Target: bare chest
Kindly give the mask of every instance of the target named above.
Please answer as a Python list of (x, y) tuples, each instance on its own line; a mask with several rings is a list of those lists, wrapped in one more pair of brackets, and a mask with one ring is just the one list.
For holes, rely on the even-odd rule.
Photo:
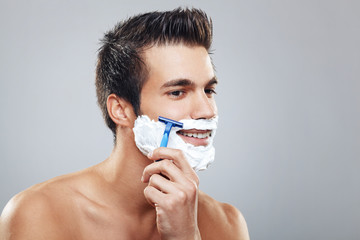
[(76, 222), (77, 228), (74, 232), (74, 235), (76, 235), (76, 239), (93, 240), (103, 239), (112, 240), (135, 239), (144, 240), (142, 239), (156, 240), (160, 239), (160, 237), (155, 226), (151, 228), (146, 223), (141, 223), (135, 219), (120, 213), (113, 212), (107, 211), (102, 211), (91, 209), (84, 210), (79, 213)]

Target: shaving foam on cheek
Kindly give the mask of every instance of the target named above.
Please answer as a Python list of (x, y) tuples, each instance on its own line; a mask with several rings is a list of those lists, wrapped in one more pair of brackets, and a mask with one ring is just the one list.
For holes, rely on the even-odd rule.
[[(196, 120), (188, 119), (180, 120), (179, 122), (183, 123), (183, 129), (212, 130), (207, 146), (197, 146), (184, 142), (182, 138), (175, 133), (181, 128), (173, 127), (169, 135), (168, 147), (182, 150), (191, 166), (195, 171), (205, 170), (214, 160), (215, 154), (215, 149), (213, 145), (213, 140), (217, 127), (218, 117), (210, 119), (202, 119)], [(144, 114), (136, 119), (133, 130), (135, 137), (135, 142), (140, 151), (145, 155), (147, 155), (155, 149), (159, 147), (164, 131), (164, 124), (160, 122), (156, 122)]]

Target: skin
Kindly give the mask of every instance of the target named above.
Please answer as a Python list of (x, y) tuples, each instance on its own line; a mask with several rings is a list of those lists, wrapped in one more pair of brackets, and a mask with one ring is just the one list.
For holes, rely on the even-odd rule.
[[(136, 117), (130, 104), (115, 95), (109, 95), (107, 102), (108, 111), (112, 119), (117, 125), (117, 140), (110, 157), (97, 165), (78, 172), (58, 177), (32, 187), (18, 194), (7, 204), (0, 218), (0, 240), (35, 239), (186, 239), (249, 239), (246, 223), (242, 215), (235, 207), (217, 201), (199, 190), (199, 178), (190, 166), (180, 150), (165, 148), (157, 148), (150, 156), (144, 156), (136, 147), (132, 130)], [(159, 115), (176, 120), (185, 119), (208, 119), (217, 115), (214, 93), (216, 85), (216, 80), (211, 62), (207, 52), (203, 47), (191, 47), (180, 45), (156, 47), (146, 50), (143, 57), (150, 70), (148, 79), (141, 92), (141, 112), (156, 120)], [(187, 142), (197, 145), (207, 145), (207, 139), (198, 139), (179, 135)], [(154, 161), (159, 159), (164, 159), (158, 163)], [(198, 130), (186, 130), (195, 132)]]

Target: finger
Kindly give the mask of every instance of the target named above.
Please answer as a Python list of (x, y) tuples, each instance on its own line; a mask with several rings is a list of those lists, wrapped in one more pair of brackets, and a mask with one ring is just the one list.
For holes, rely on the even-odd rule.
[(166, 194), (176, 192), (176, 187), (173, 182), (170, 181), (166, 179), (158, 174), (154, 174), (150, 177), (149, 182), (149, 186), (151, 186)]
[(199, 183), (199, 179), (196, 173), (192, 168), (186, 158), (182, 150), (169, 148), (160, 147), (160, 148), (155, 149), (150, 156), (148, 156), (150, 160), (163, 159), (168, 159), (172, 160), (175, 165), (188, 177), (193, 180), (198, 187)]
[(145, 168), (143, 172), (142, 181), (145, 183), (147, 183), (152, 175), (156, 174), (160, 174), (163, 175), (173, 182), (179, 182), (187, 180), (179, 168), (175, 166), (175, 165), (172, 161), (165, 159), (163, 160), (159, 162), (155, 162), (151, 164), (146, 167)]
[(149, 204), (153, 206), (153, 207), (160, 202), (163, 198), (164, 200), (165, 194), (160, 191), (152, 186), (147, 186), (144, 190), (144, 195)]
[(154, 161), (160, 159), (168, 159), (173, 160), (174, 164), (183, 171), (192, 171), (192, 169), (190, 165), (182, 151), (178, 149), (167, 148), (163, 147), (160, 147), (155, 149), (149, 157), (149, 159), (154, 160)]

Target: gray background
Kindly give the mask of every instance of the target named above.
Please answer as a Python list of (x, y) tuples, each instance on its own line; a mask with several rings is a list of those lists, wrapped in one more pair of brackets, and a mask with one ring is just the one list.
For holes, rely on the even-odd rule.
[(215, 35), (213, 48), (216, 52), (213, 57), (220, 81), (217, 98), (220, 115), (220, 124), (216, 139), (217, 157), (213, 166), (201, 174), (201, 189), (221, 201), (228, 202), (239, 208), (246, 218), (252, 239), (360, 239), (360, 41), (360, 1), (321, 1), (317, 0), (295, 1), (194, 1), (190, 2), (160, 1), (9, 1), (0, 2), (0, 166), (0, 210), (14, 194), (36, 183), (98, 163), (108, 156), (112, 148), (112, 136), (105, 126), (96, 103), (94, 83), (94, 71), (99, 38), (118, 21), (133, 14), (150, 10), (171, 9), (179, 5), (201, 7), (213, 18)]

